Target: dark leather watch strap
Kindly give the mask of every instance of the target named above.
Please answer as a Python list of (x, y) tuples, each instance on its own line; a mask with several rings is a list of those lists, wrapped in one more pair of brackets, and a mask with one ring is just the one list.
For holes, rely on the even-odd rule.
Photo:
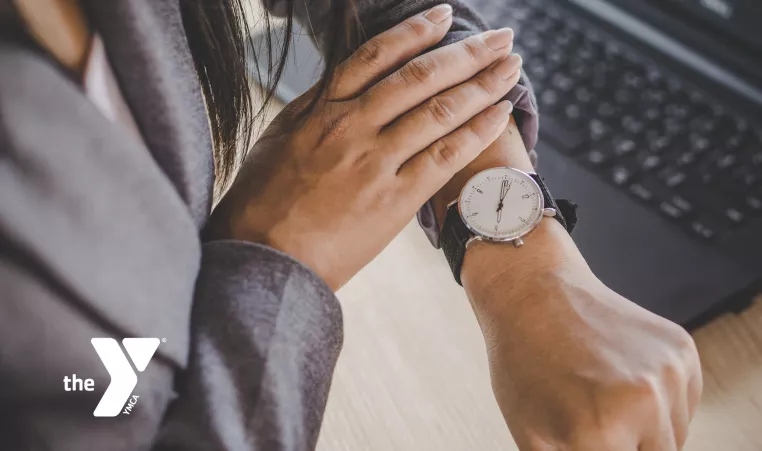
[[(439, 244), (443, 251), (456, 281), (462, 285), (460, 275), (468, 241), (473, 235), (463, 222), (456, 202), (448, 208), (443, 227), (439, 240)], [(552, 208), (556, 210), (555, 218), (570, 234), (577, 223), (577, 205), (568, 200), (561, 199), (557, 201), (553, 198), (541, 176), (535, 173), (528, 174), (536, 181), (543, 195), (545, 208)]]
[(577, 223), (577, 205), (571, 201), (563, 199), (555, 200), (546, 185), (543, 178), (538, 173), (528, 173), (533, 178), (540, 188), (543, 195), (545, 208), (552, 208), (556, 210), (556, 214), (555, 219), (571, 234)]
[(458, 209), (457, 202), (448, 208), (439, 244), (445, 255), (456, 281), (462, 285), (460, 275), (461, 269), (465, 254), (467, 241), (473, 236), (462, 220)]

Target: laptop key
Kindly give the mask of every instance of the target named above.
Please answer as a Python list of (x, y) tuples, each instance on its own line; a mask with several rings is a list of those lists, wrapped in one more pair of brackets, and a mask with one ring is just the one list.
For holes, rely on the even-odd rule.
[(589, 124), (589, 130), (590, 138), (594, 141), (600, 141), (608, 137), (611, 133), (611, 128), (599, 119), (593, 119)]
[(672, 138), (669, 136), (661, 134), (657, 134), (649, 137), (648, 142), (648, 147), (650, 152), (655, 154), (664, 152), (671, 146), (672, 142)]
[(560, 73), (556, 73), (553, 77), (552, 81), (552, 85), (557, 89), (562, 92), (568, 92), (572, 90), (575, 86), (574, 80), (569, 77), (565, 75)]
[(653, 198), (653, 192), (638, 182), (634, 184), (630, 185), (629, 192), (634, 196), (640, 200), (644, 202), (650, 202)]
[(657, 155), (652, 155), (648, 153), (642, 153), (638, 155), (638, 159), (640, 166), (643, 171), (648, 172), (655, 170), (661, 163), (661, 158)]
[(677, 159), (676, 162), (679, 166), (689, 166), (697, 161), (697, 155), (690, 151), (683, 152)]
[(746, 197), (746, 206), (750, 211), (755, 213), (762, 212), (762, 196), (750, 195)]
[(610, 160), (610, 156), (609, 155), (598, 150), (592, 150), (585, 155), (584, 160), (587, 163), (593, 166), (602, 166)]
[(671, 203), (681, 210), (686, 214), (692, 213), (694, 209), (693, 204), (688, 201), (684, 198), (680, 196), (673, 196), (670, 200)]
[(613, 118), (617, 116), (619, 112), (619, 108), (612, 102), (604, 101), (598, 106), (597, 114), (603, 118)]
[(627, 168), (623, 166), (619, 165), (612, 169), (612, 180), (615, 184), (620, 186), (625, 185), (632, 179), (633, 173)]
[(631, 153), (637, 149), (637, 144), (633, 140), (624, 138), (626, 139), (619, 139), (615, 140), (614, 150), (614, 154), (619, 157), (627, 155)]
[(540, 95), (539, 100), (540, 106), (546, 108), (555, 108), (560, 102), (558, 94), (555, 90), (547, 89)]
[(705, 219), (702, 219), (691, 222), (689, 228), (693, 233), (697, 237), (705, 241), (713, 241), (717, 236), (718, 232), (717, 227), (710, 222)]
[(696, 153), (700, 154), (707, 151), (711, 149), (712, 146), (710, 141), (704, 136), (699, 135), (692, 133), (689, 138), (691, 146), (691, 150)]
[(756, 170), (747, 166), (743, 166), (735, 169), (732, 173), (733, 179), (738, 183), (745, 189), (750, 189), (756, 186), (760, 181), (760, 174), (758, 174)]
[(573, 122), (579, 121), (582, 117), (582, 110), (578, 105), (574, 104), (568, 104), (565, 109), (565, 114), (566, 118)]
[(723, 154), (717, 157), (715, 165), (716, 165), (716, 169), (721, 170), (725, 170), (730, 168), (736, 163), (737, 159), (735, 155), (731, 154)]
[(591, 102), (594, 98), (594, 94), (592, 92), (588, 87), (583, 86), (577, 88), (575, 92), (575, 96), (578, 101), (582, 103), (587, 103)]
[(540, 128), (543, 133), (547, 135), (555, 144), (554, 148), (567, 155), (576, 155), (581, 149), (587, 138), (584, 128), (577, 129), (568, 127), (557, 120), (552, 116), (547, 115), (542, 118)]
[(668, 169), (661, 174), (662, 177), (666, 186), (670, 188), (676, 188), (683, 184), (688, 176), (684, 172), (677, 170), (672, 169)]
[(622, 120), (622, 127), (628, 132), (637, 135), (641, 134), (646, 128), (646, 124), (641, 120), (633, 116), (625, 116)]
[(666, 216), (672, 219), (677, 220), (684, 218), (686, 213), (681, 209), (673, 204), (667, 201), (663, 201), (659, 206), (659, 210)]
[(725, 218), (735, 225), (739, 225), (743, 223), (746, 217), (739, 209), (733, 207), (725, 208)]

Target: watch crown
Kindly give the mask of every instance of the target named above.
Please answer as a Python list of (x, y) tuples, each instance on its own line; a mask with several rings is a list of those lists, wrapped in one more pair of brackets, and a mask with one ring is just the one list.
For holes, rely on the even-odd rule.
[(543, 216), (546, 217), (555, 217), (557, 213), (556, 209), (552, 208), (545, 208), (543, 211)]
[(513, 243), (516, 248), (519, 248), (523, 246), (524, 244), (523, 240), (520, 238), (518, 238), (514, 240)]

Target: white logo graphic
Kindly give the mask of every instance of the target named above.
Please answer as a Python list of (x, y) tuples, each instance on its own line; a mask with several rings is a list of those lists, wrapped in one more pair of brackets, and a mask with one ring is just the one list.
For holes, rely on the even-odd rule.
[[(91, 342), (111, 378), (111, 381), (94, 412), (94, 417), (114, 417), (118, 415), (127, 402), (137, 383), (137, 376), (116, 340), (112, 338), (93, 338)], [(143, 372), (158, 348), (161, 341), (157, 338), (124, 338), (121, 343), (138, 371)]]

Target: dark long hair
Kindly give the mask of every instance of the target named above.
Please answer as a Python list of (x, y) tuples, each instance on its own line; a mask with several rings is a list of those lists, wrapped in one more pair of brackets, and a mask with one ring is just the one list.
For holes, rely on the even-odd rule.
[[(216, 188), (218, 195), (227, 186), (251, 146), (252, 134), (257, 123), (272, 100), (278, 83), (282, 76), (289, 53), (294, 19), (294, 0), (282, 0), (285, 4), (285, 27), (277, 34), (271, 14), (265, 10), (259, 22), (266, 32), (264, 49), (255, 49), (251, 33), (250, 21), (245, 6), (246, 0), (180, 0), (184, 26), (206, 103), (210, 121), (215, 151)], [(298, 0), (330, 2), (327, 17), (319, 18), (329, 22), (321, 24), (321, 29), (328, 30), (323, 45), (325, 68), (317, 89), (318, 97), (322, 94), (334, 69), (346, 55), (361, 42), (354, 0)], [(255, 107), (251, 81), (259, 91), (259, 106)], [(267, 63), (264, 75), (259, 64), (263, 61)]]

